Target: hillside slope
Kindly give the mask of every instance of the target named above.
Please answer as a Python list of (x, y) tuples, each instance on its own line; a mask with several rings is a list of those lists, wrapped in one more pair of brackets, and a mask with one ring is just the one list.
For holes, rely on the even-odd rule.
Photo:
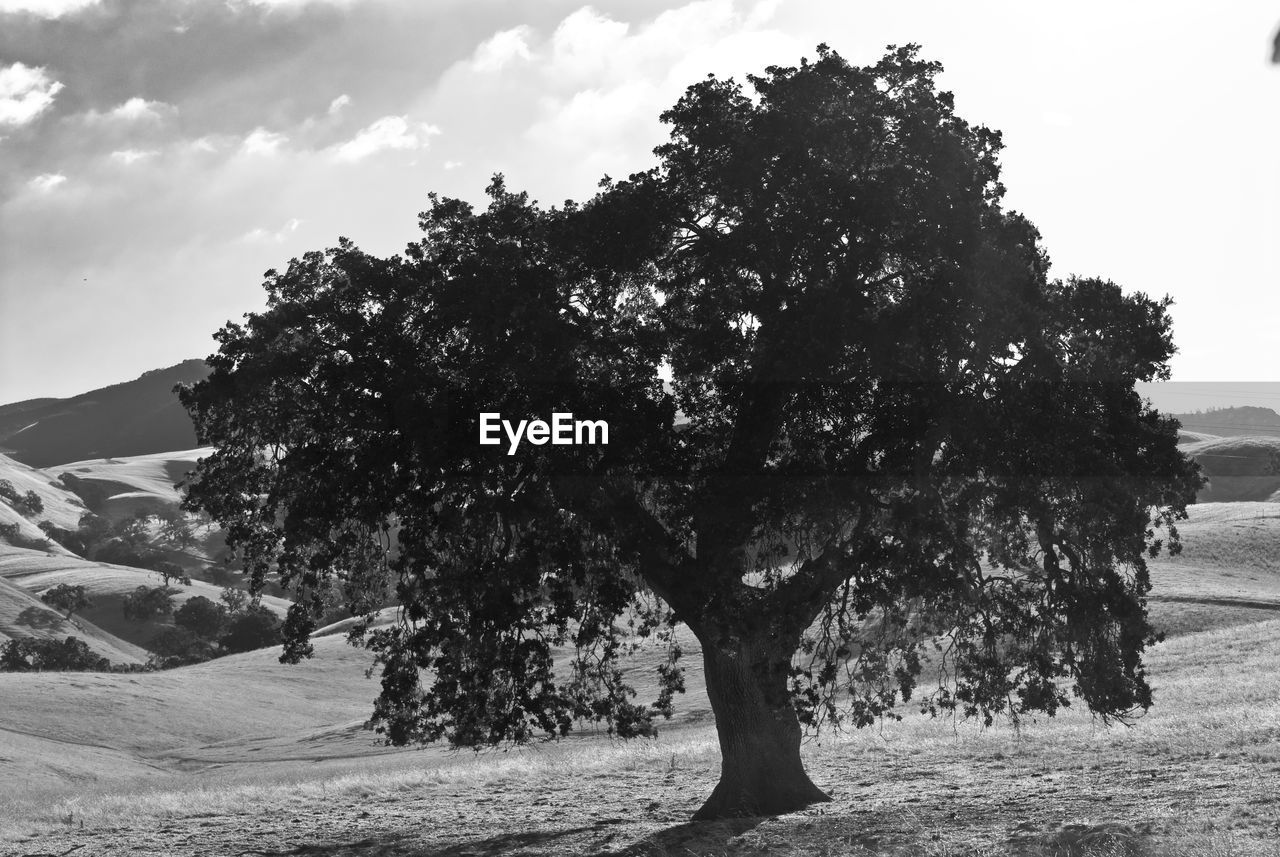
[(1280, 500), (1280, 437), (1256, 436), (1231, 436), (1205, 439), (1180, 445), (1179, 449), (1198, 463), (1210, 482), (1196, 495), (1200, 503)]
[(203, 360), (193, 359), (168, 368), (150, 371), (134, 380), (95, 390), (68, 399), (32, 400), (0, 406), (0, 451), (30, 466), (41, 467), (79, 460), (144, 454), (196, 447), (193, 425), (172, 390), (176, 384), (200, 381), (210, 372)]
[[(161, 575), (153, 571), (85, 560), (76, 557), (0, 548), (0, 580), (4, 580), (34, 597), (59, 584), (83, 585), (94, 604), (78, 615), (118, 638), (136, 646), (144, 646), (163, 624), (155, 619), (140, 623), (124, 619), (123, 599), (140, 586), (156, 587), (164, 583)], [(189, 586), (172, 582), (171, 587), (176, 591), (172, 598), (175, 609), (198, 595), (218, 603), (221, 591), (219, 587), (195, 579)], [(282, 619), (288, 608), (289, 600), (263, 595), (261, 603)]]
[(148, 652), (112, 635), (80, 616), (69, 621), (60, 613), (43, 604), (35, 595), (0, 577), (0, 643), (17, 638), (26, 638), (62, 640), (70, 636), (81, 638), (97, 655), (106, 658), (114, 664), (142, 664), (148, 659)]
[(1280, 437), (1280, 415), (1270, 408), (1253, 406), (1221, 408), (1199, 413), (1169, 414), (1180, 421), (1183, 429), (1199, 433), (1206, 433), (1219, 436), (1265, 436)]
[(0, 549), (10, 542), (22, 547), (37, 547), (54, 555), (75, 556), (70, 551), (45, 537), (38, 524), (43, 521), (48, 521), (60, 527), (73, 530), (77, 527), (79, 519), (87, 510), (82, 501), (59, 483), (50, 475), (0, 454), (0, 480), (8, 483), (20, 495), (25, 496), (29, 491), (39, 498), (42, 508), (40, 512), (28, 515), (21, 514), (8, 503), (0, 498), (0, 526), (17, 528), (17, 539), (0, 536)]
[(93, 499), (94, 510), (115, 521), (138, 514), (148, 514), (177, 507), (181, 500), (177, 485), (194, 469), (199, 458), (213, 451), (207, 447), (141, 455), (79, 461), (44, 468), (41, 472), (70, 486), (82, 496)]

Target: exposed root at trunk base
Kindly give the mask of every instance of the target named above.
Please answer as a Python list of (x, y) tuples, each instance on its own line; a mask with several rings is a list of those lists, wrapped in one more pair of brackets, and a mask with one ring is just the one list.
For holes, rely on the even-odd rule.
[(780, 815), (801, 810), (816, 803), (830, 802), (832, 798), (812, 783), (802, 770), (797, 778), (793, 775), (785, 778), (787, 782), (779, 782), (776, 777), (765, 780), (745, 781), (723, 777), (703, 806), (693, 816), (694, 821)]

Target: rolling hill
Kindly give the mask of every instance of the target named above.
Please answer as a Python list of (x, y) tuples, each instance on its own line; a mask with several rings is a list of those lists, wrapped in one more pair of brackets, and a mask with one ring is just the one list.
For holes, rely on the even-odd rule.
[(209, 371), (203, 360), (193, 359), (167, 368), (150, 371), (136, 379), (64, 399), (36, 399), (0, 406), (0, 452), (31, 466), (41, 467), (88, 459), (126, 456), (192, 448), (198, 445), (190, 419), (172, 391), (175, 384), (201, 381)]
[(1215, 409), (1202, 412), (1173, 414), (1169, 415), (1179, 420), (1183, 429), (1198, 433), (1204, 433), (1216, 436), (1261, 436), (1280, 437), (1280, 414), (1269, 408), (1253, 406), (1241, 406)]
[(80, 461), (44, 468), (42, 472), (91, 501), (95, 511), (116, 521), (140, 513), (146, 514), (177, 507), (181, 500), (177, 486), (195, 466), (199, 458), (210, 453), (210, 447), (169, 452)]
[[(140, 586), (156, 587), (163, 584), (162, 577), (157, 572), (124, 566), (93, 562), (75, 557), (0, 547), (0, 578), (34, 598), (58, 584), (83, 585), (94, 604), (78, 615), (103, 631), (134, 646), (144, 646), (165, 623), (154, 619), (139, 623), (124, 619), (122, 600)], [(173, 583), (169, 585), (176, 591), (172, 598), (175, 609), (198, 595), (218, 603), (221, 588), (196, 579), (188, 585)], [(261, 603), (282, 619), (291, 603), (284, 599), (263, 595)]]
[(69, 636), (79, 637), (98, 655), (106, 658), (114, 664), (140, 664), (146, 662), (149, 653), (140, 647), (129, 643), (105, 631), (79, 615), (70, 620), (41, 602), (36, 594), (21, 588), (0, 576), (0, 643), (17, 638), (62, 640)]
[(1280, 500), (1280, 437), (1260, 436), (1237, 436), (1217, 437), (1200, 435), (1198, 439), (1180, 444), (1179, 449), (1199, 463), (1209, 482), (1198, 494), (1198, 501), (1204, 503)]
[[(80, 517), (89, 510), (78, 497), (70, 492), (52, 475), (0, 455), (0, 481), (7, 482), (20, 496), (32, 492), (39, 498), (42, 508), (40, 512), (29, 516), (21, 514), (8, 503), (0, 501), (0, 526), (16, 527), (19, 539), (28, 544), (44, 544), (47, 551), (68, 556), (74, 555), (60, 545), (48, 540), (38, 526), (40, 521), (48, 521), (59, 527), (75, 530)], [(4, 545), (5, 539), (0, 539), (0, 545)]]

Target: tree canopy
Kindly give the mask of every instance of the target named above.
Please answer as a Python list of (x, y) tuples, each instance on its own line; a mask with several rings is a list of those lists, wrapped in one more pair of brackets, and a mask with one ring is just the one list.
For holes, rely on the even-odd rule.
[(68, 619), (76, 612), (82, 612), (94, 604), (83, 585), (72, 585), (63, 583), (52, 587), (40, 595), (41, 600), (46, 604), (64, 613)]
[[(825, 798), (800, 764), (802, 725), (869, 724), (908, 700), (928, 711), (987, 717), (1054, 711), (1076, 695), (1101, 716), (1122, 716), (1152, 704), (1140, 656), (1155, 635), (1146, 618), (1147, 557), (1178, 546), (1176, 527), (1201, 480), (1176, 448), (1176, 426), (1135, 393), (1134, 382), (1167, 377), (1172, 341), (1168, 304), (1097, 278), (1048, 279), (1048, 259), (1029, 220), (1001, 206), (999, 133), (964, 122), (913, 45), (860, 68), (821, 45), (816, 59), (737, 82), (708, 76), (660, 117), (671, 129), (652, 170), (604, 182), (592, 200), (544, 209), (495, 177), (485, 208), (431, 195), (420, 239), (399, 256), (376, 258), (346, 240), (266, 274), (267, 310), (219, 330), (211, 377), (181, 392), (203, 443), (215, 446), (190, 483), (188, 506), (218, 519), (258, 587), (276, 573), (296, 599), (285, 626), (285, 660), (310, 654), (308, 636), (337, 594), (356, 615), (400, 603), (400, 621), (367, 635), (383, 669), (373, 721), (392, 743), (445, 739), (463, 747), (566, 734), (576, 721), (601, 721), (620, 736), (650, 735), (684, 680), (672, 629), (682, 623), (698, 640), (722, 752), (722, 778), (699, 817), (785, 812)], [(609, 423), (608, 445), (480, 445), (480, 413), (520, 420), (565, 413)], [(637, 701), (623, 671), (629, 647), (647, 635), (669, 644), (658, 698)]]

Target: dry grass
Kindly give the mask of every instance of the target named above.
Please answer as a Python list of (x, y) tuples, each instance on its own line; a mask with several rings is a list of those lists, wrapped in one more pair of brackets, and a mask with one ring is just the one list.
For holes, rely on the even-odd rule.
[[(738, 833), (700, 834), (697, 843), (686, 842), (681, 805), (635, 837), (636, 854), (764, 854), (1087, 855), (1280, 855), (1259, 833), (1275, 820), (1279, 804), (1253, 805), (1249, 802), (1272, 792), (1280, 755), (1280, 630), (1280, 620), (1183, 636), (1157, 647), (1149, 659), (1158, 705), (1131, 727), (1102, 724), (1081, 711), (1012, 728), (907, 716), (903, 721), (808, 743), (804, 753), (818, 783), (837, 795), (837, 805), (762, 823)], [(503, 802), (506, 828), (540, 816), (545, 795), (553, 790), (578, 811), (618, 798), (630, 776), (647, 786), (628, 800), (639, 805), (660, 782), (696, 801), (714, 780), (718, 754), (711, 727), (693, 725), (671, 730), (657, 741), (619, 742), (587, 737), (502, 753), (400, 752), (370, 760), (347, 759), (319, 771), (299, 764), (263, 772), (236, 765), (204, 774), (118, 784), (113, 787), (12, 797), (0, 807), (0, 835), (15, 843), (39, 831), (88, 831), (158, 830), (211, 819), (268, 826), (327, 807), (374, 808), (411, 805), (429, 814), (494, 795)], [(1189, 787), (1239, 792), (1240, 801), (1197, 814), (1131, 800), (1135, 777), (1168, 777), (1172, 792)], [(1061, 783), (1061, 792), (1106, 800), (1097, 812), (1056, 815), (1054, 807), (1034, 806), (1025, 796), (1030, 785)], [(942, 788), (971, 805), (960, 822), (902, 796)], [(1015, 850), (1020, 818), (1034, 819), (1021, 851)], [(870, 798), (876, 813), (870, 823), (860, 814)], [(534, 849), (525, 853), (592, 853)], [(565, 816), (564, 824), (589, 821)]]

